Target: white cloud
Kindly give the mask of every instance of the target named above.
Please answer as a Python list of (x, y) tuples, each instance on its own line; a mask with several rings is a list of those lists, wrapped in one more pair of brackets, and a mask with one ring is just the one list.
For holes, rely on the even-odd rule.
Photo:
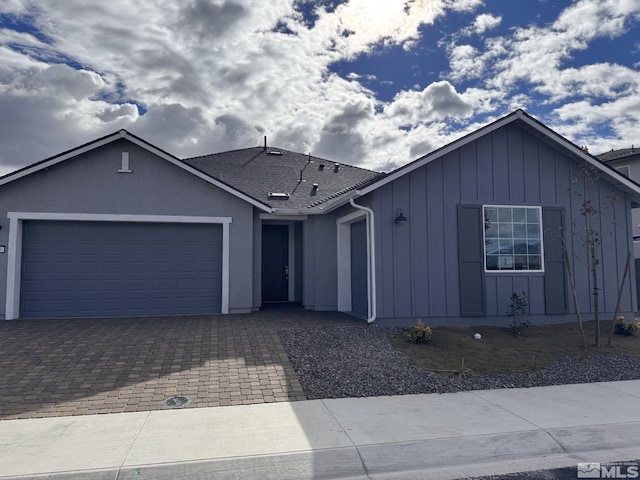
[(402, 0), (351, 0), (338, 6), (333, 13), (323, 12), (315, 27), (323, 32), (326, 37), (334, 37), (335, 47), (343, 57), (352, 58), (356, 55), (369, 50), (374, 46), (379, 44), (388, 45), (400, 45), (407, 42), (411, 45), (418, 38), (420, 24), (431, 24), (438, 15), (442, 14), (442, 9), (439, 1), (419, 0), (409, 3)]
[[(573, 65), (573, 56), (589, 47), (594, 40), (616, 38), (626, 33), (640, 18), (640, 0), (578, 0), (560, 13), (556, 21), (544, 26), (533, 25), (515, 28), (508, 36), (487, 37), (482, 46), (456, 43), (456, 39), (447, 47), (451, 70), (446, 77), (458, 82), (472, 82), (489, 98), (494, 111), (500, 111), (499, 104), (506, 111), (518, 108), (551, 109), (547, 118), (551, 127), (580, 144), (593, 145), (592, 151), (633, 136), (629, 126), (640, 122), (638, 115), (625, 109), (636, 108), (640, 97), (640, 75), (631, 67), (608, 62), (597, 62)], [(609, 138), (598, 138), (600, 127), (606, 124), (613, 133)]]
[(442, 0), (442, 7), (450, 10), (462, 12), (472, 12), (484, 4), (484, 0)]
[(473, 25), (473, 29), (475, 33), (480, 34), (492, 29), (496, 28), (502, 21), (502, 17), (489, 14), (482, 14), (475, 18)]
[(471, 114), (473, 110), (472, 106), (462, 95), (458, 94), (453, 86), (448, 81), (441, 81), (431, 84), (421, 91), (408, 91), (402, 92), (395, 97), (393, 101), (385, 110), (385, 114), (393, 118), (397, 118), (401, 124), (417, 124), (453, 118), (463, 118)]
[(25, 84), (29, 90), (37, 90), (41, 92), (47, 89), (47, 94), (53, 94), (59, 97), (71, 96), (76, 101), (92, 96), (100, 90), (104, 85), (104, 83), (100, 76), (94, 72), (83, 70), (77, 70), (66, 65), (58, 64), (56, 65), (51, 65), (38, 72), (25, 82)]
[[(638, 0), (579, 0), (563, 11), (556, 21), (548, 26), (517, 28), (504, 37), (494, 35), (502, 19), (488, 10), (490, 3), (479, 0), (347, 0), (330, 12), (320, 8), (313, 28), (304, 23), (292, 0), (272, 0), (266, 9), (263, 0), (146, 0), (113, 0), (106, 2), (79, 0), (4, 0), (0, 14), (27, 14), (40, 34), (19, 33), (9, 28), (0, 29), (0, 111), (12, 113), (0, 120), (0, 164), (13, 168), (48, 156), (124, 127), (180, 157), (258, 145), (267, 134), (270, 144), (376, 168), (389, 169), (419, 156), (514, 108), (549, 103), (556, 108), (557, 125), (576, 135), (571, 125), (609, 119), (618, 138), (629, 138), (635, 116), (620, 113), (623, 105), (630, 109), (639, 96), (638, 73), (628, 66), (594, 62), (566, 67), (573, 52), (586, 48), (593, 39), (615, 37), (629, 28), (629, 21), (640, 13)], [(419, 43), (423, 32), (452, 10), (473, 19), (470, 29), (483, 37), (480, 45), (477, 36), (450, 36), (446, 47), (451, 67), (437, 82), (398, 92), (391, 102), (380, 102), (366, 85), (376, 80), (373, 76), (352, 74), (343, 79), (329, 72), (331, 63), (373, 53), (383, 56), (387, 46), (400, 46), (420, 56)], [(277, 32), (275, 27), (284, 23), (291, 34)], [(142, 105), (148, 112), (140, 116), (137, 105)], [(528, 91), (520, 91), (522, 83), (532, 86)], [(585, 97), (590, 108), (581, 108)]]
[(486, 69), (486, 63), (476, 48), (471, 45), (456, 45), (450, 48), (449, 59), (450, 72), (448, 76), (453, 80), (459, 81), (469, 78), (482, 78)]
[(2, 7), (3, 13), (12, 14), (16, 15), (23, 14), (26, 10), (25, 6), (21, 0), (4, 0)]
[[(564, 64), (571, 59), (572, 52), (586, 49), (592, 40), (602, 37), (614, 37), (624, 33), (629, 19), (640, 12), (640, 2), (633, 0), (622, 1), (614, 0), (595, 1), (591, 0), (581, 0), (564, 10), (555, 22), (545, 27), (532, 26), (516, 29), (511, 37), (487, 38), (482, 53), (465, 45), (454, 45), (449, 47), (454, 78), (468, 78), (476, 72), (475, 78), (487, 77), (487, 85), (507, 92), (521, 81), (527, 81), (542, 93), (552, 96), (552, 102), (567, 96), (574, 79), (571, 74), (565, 75), (565, 79), (557, 77), (565, 71)], [(593, 82), (600, 82), (602, 78), (596, 78)]]
[(356, 74), (355, 72), (350, 72), (346, 77), (350, 80), (358, 80), (362, 79), (369, 80), (369, 81), (376, 80), (376, 76), (371, 74), (365, 75)]
[[(468, 9), (479, 2), (449, 5), (439, 0), (417, 0), (405, 6), (404, 0), (350, 0), (331, 12), (321, 11), (313, 29), (306, 28), (299, 20), (291, 0), (273, 0), (267, 10), (260, 0), (194, 0), (187, 2), (156, 0), (134, 3), (129, 0), (95, 3), (84, 0), (53, 0), (46, 3), (25, 1), (23, 13), (29, 11), (34, 25), (51, 43), (44, 43), (31, 35), (8, 30), (0, 36), (0, 106), (10, 104), (18, 94), (41, 99), (29, 106), (36, 111), (45, 110), (40, 123), (65, 121), (69, 138), (79, 131), (93, 131), (96, 136), (125, 127), (181, 157), (258, 144), (263, 134), (281, 140), (294, 150), (315, 149), (327, 155), (339, 155), (341, 161), (376, 163), (369, 150), (382, 138), (395, 137), (381, 131), (398, 129), (395, 124), (375, 113), (373, 93), (358, 82), (375, 80), (372, 76), (344, 80), (326, 71), (329, 64), (386, 45), (410, 45), (420, 36), (420, 25), (429, 24), (447, 8)], [(0, 162), (15, 164), (39, 160), (33, 149), (28, 151), (29, 156), (12, 155), (8, 161), (0, 150)], [(0, 132), (2, 143), (31, 143), (27, 129), (10, 139)], [(285, 21), (292, 36), (273, 31), (278, 22)], [(46, 143), (52, 155), (63, 142), (55, 137)], [(1, 47), (18, 41), (23, 45), (22, 51)], [(132, 101), (144, 106), (148, 112), (141, 117)], [(58, 65), (49, 65), (35, 58), (52, 58)], [(388, 157), (391, 142), (377, 155)], [(406, 151), (392, 154), (406, 159)], [(57, 131), (43, 124), (42, 131)], [(68, 61), (83, 68), (65, 66)]]
[(468, 27), (463, 29), (461, 32), (462, 35), (469, 35), (473, 34), (480, 35), (499, 26), (502, 21), (502, 16), (495, 16), (491, 14), (484, 13), (477, 16), (472, 24)]
[[(628, 148), (634, 141), (638, 145), (637, 138), (638, 126), (640, 122), (640, 95), (622, 97), (612, 101), (596, 105), (590, 103), (585, 100), (567, 104), (555, 110), (554, 125), (558, 132), (572, 139), (575, 143), (588, 146), (591, 153), (596, 154), (619, 148)], [(603, 136), (596, 132), (595, 127), (605, 125), (611, 129), (611, 135)], [(625, 144), (620, 139), (627, 139)]]

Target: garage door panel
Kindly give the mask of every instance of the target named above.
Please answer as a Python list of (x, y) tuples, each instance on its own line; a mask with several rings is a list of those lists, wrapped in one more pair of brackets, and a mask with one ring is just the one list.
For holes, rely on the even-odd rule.
[(159, 255), (172, 255), (174, 252), (173, 245), (169, 244), (157, 244), (152, 246), (153, 252), (154, 254)]
[(77, 258), (74, 264), (67, 265), (60, 268), (76, 274), (83, 279), (91, 278), (91, 277), (96, 275), (96, 265), (94, 261), (90, 261), (85, 258)]
[(61, 255), (65, 257), (72, 253), (72, 246), (68, 245), (51, 245), (45, 242), (41, 242), (41, 243), (30, 245), (28, 253), (34, 256), (40, 256), (44, 258), (54, 258), (57, 256)]
[(173, 264), (170, 262), (160, 262), (158, 263), (153, 265), (153, 268), (157, 275), (162, 276), (167, 276), (173, 272), (174, 270)]
[(152, 287), (156, 295), (171, 291), (173, 285), (173, 281), (171, 279), (157, 278), (152, 281)]
[(36, 279), (23, 281), (23, 289), (25, 288), (33, 293), (34, 298), (38, 298), (38, 296), (42, 296), (42, 298), (51, 297), (50, 292), (54, 293), (62, 292), (74, 287), (76, 283), (74, 280), (67, 278), (57, 278), (52, 281), (48, 279)]
[(221, 279), (222, 225), (200, 224), (170, 224), (89, 222), (24, 221), (21, 296), (21, 313), (22, 317), (137, 315), (159, 314), (214, 313), (221, 312)]
[(114, 279), (121, 278), (120, 273), (127, 267), (127, 263), (120, 258), (112, 260), (110, 258), (106, 258), (104, 263), (102, 265), (102, 269), (101, 269), (103, 277), (107, 278), (111, 275)]

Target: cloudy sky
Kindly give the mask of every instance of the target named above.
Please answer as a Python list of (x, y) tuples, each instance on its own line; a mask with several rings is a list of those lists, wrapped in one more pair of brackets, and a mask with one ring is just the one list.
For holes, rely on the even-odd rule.
[(1, 0), (0, 5), (0, 175), (124, 128), (181, 158), (262, 144), (265, 134), (270, 145), (379, 170), (389, 171), (520, 107), (579, 145), (588, 145), (592, 154), (640, 143), (640, 0), (85, 0)]

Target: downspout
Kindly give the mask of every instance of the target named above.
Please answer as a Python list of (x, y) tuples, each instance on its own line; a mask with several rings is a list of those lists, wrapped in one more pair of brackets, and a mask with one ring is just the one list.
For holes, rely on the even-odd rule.
[(372, 209), (355, 203), (354, 199), (351, 197), (350, 202), (351, 206), (357, 209), (365, 211), (367, 218), (367, 224), (368, 228), (367, 235), (367, 247), (368, 273), (369, 279), (367, 289), (370, 311), (366, 322), (371, 323), (376, 320), (377, 313), (375, 287), (376, 283), (375, 264), (375, 241), (374, 236), (375, 232), (374, 223), (374, 213)]

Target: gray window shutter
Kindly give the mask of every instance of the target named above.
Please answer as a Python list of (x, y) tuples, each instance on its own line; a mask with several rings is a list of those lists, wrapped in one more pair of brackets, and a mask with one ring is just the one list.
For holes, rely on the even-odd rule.
[(564, 209), (559, 207), (543, 207), (544, 255), (545, 272), (544, 276), (545, 310), (545, 314), (568, 314), (567, 290), (566, 271), (564, 263), (562, 246)]
[(486, 316), (486, 309), (485, 279), (484, 264), (483, 231), (482, 205), (458, 205), (458, 242), (460, 297), (460, 316)]

